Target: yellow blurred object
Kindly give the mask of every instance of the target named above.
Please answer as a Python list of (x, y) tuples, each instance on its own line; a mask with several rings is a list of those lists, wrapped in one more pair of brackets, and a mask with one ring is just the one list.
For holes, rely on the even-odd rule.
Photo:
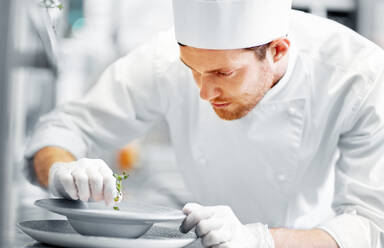
[(122, 171), (130, 171), (134, 169), (137, 165), (139, 155), (139, 150), (137, 145), (135, 144), (129, 144), (120, 150), (118, 154), (118, 161), (119, 169)]

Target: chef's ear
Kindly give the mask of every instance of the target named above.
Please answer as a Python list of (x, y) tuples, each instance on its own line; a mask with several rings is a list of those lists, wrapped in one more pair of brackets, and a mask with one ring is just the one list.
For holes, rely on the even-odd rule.
[(291, 44), (289, 39), (287, 38), (280, 38), (271, 42), (269, 48), (270, 53), (274, 63), (278, 62), (279, 61), (283, 58), (285, 57), (285, 56), (288, 52)]

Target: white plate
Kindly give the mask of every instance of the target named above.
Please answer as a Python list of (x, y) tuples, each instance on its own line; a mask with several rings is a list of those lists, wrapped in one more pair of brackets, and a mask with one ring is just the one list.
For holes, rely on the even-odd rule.
[(80, 201), (76, 201), (63, 199), (44, 199), (35, 201), (35, 205), (56, 213), (78, 219), (100, 219), (104, 221), (110, 221), (128, 223), (126, 222), (135, 223), (146, 223), (151, 224), (156, 222), (177, 221), (181, 221), (186, 217), (181, 210), (159, 206), (157, 206), (136, 202), (121, 202), (118, 206), (121, 210), (116, 212), (112, 207), (108, 207), (102, 202), (95, 202), (85, 203)]
[(155, 225), (145, 234), (141, 237), (137, 239), (112, 238), (108, 237), (83, 236), (75, 232), (66, 220), (39, 220), (35, 221), (25, 221), (18, 224), (19, 228), (28, 235), (37, 241), (51, 245), (65, 247), (71, 247), (88, 248), (92, 247), (97, 248), (116, 248), (120, 247), (131, 248), (178, 248), (186, 246), (197, 240), (195, 234), (191, 232), (187, 234), (182, 234), (178, 231), (176, 226), (173, 228), (159, 225)]
[(73, 228), (79, 233), (84, 235), (110, 237), (129, 238), (138, 238), (151, 228), (154, 223), (169, 221), (180, 221), (186, 217), (180, 210), (156, 206), (135, 202), (124, 202), (119, 204), (120, 211), (116, 211), (110, 207), (106, 207), (104, 203), (86, 203), (79, 201), (60, 199), (43, 199), (35, 202), (35, 205), (59, 214), (65, 215)]

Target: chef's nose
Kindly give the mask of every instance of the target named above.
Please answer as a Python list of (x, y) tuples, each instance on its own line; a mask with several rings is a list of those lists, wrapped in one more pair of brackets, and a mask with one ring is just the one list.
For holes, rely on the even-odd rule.
[(217, 85), (211, 81), (206, 78), (202, 77), (200, 79), (200, 95), (201, 99), (205, 100), (210, 101), (220, 96), (221, 92), (221, 89), (217, 87)]

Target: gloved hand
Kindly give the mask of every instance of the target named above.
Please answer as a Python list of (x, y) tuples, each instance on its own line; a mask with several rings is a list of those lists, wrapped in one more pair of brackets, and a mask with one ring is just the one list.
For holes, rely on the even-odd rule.
[(77, 161), (68, 163), (63, 163), (59, 162), (52, 165), (49, 172), (49, 190), (56, 196), (68, 199), (87, 201), (91, 198), (96, 201), (104, 200), (107, 205), (113, 203), (114, 199), (118, 194), (116, 187), (116, 181), (112, 171), (105, 162), (99, 159), (88, 159), (84, 158)]
[(226, 206), (220, 206), (204, 207), (195, 203), (189, 203), (184, 206), (183, 211), (187, 216), (180, 227), (181, 232), (186, 233), (195, 227), (196, 235), (201, 238), (202, 243), (204, 247), (217, 248), (274, 248), (274, 242), (267, 226), (260, 223), (245, 225), (242, 224), (235, 215), (230, 207)]

